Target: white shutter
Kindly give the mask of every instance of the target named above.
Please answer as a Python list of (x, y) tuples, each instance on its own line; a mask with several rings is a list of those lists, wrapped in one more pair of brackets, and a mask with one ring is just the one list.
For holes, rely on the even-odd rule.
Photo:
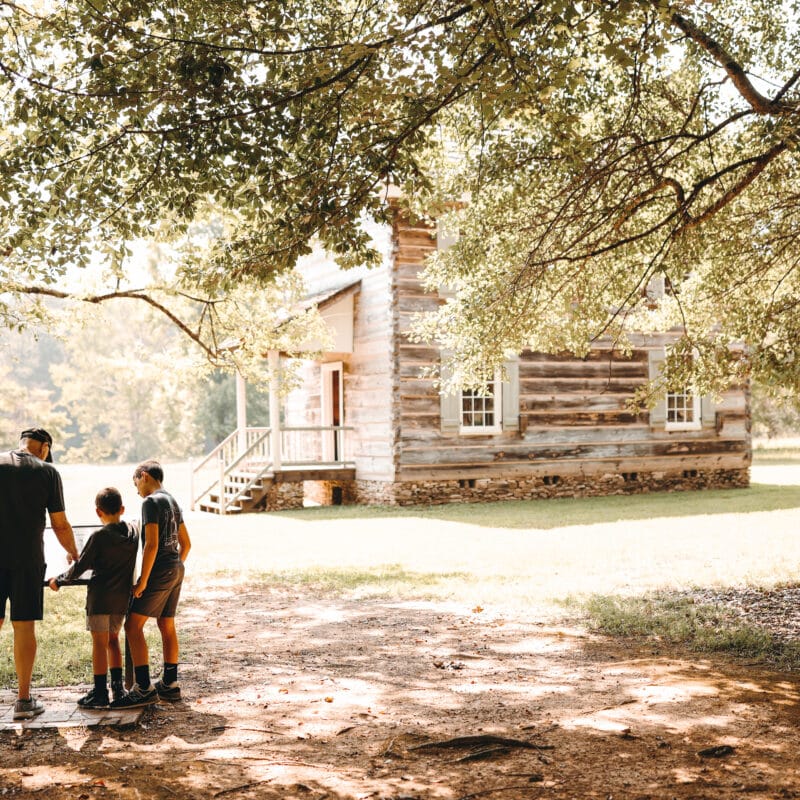
[(701, 397), (701, 426), (704, 428), (716, 428), (716, 404), (713, 396), (709, 395), (705, 395)]
[(440, 252), (445, 252), (454, 244), (459, 240), (459, 232), (457, 228), (453, 229), (446, 226), (441, 221), (437, 221), (437, 231), (436, 235), (437, 245), (437, 250)]
[(666, 282), (664, 273), (659, 273), (652, 276), (646, 285), (645, 292), (648, 301), (649, 301), (655, 305), (661, 301), (665, 294), (665, 286)]
[[(665, 349), (662, 347), (648, 351), (649, 380), (656, 380), (662, 373), (666, 356)], [(650, 411), (650, 427), (664, 427), (666, 423), (666, 395), (662, 394), (655, 405)]]
[(506, 378), (502, 383), (501, 391), (502, 395), (502, 427), (504, 431), (519, 430), (519, 360), (515, 359), (504, 362), (503, 367)]
[[(461, 411), (461, 396), (459, 391), (452, 392), (447, 395), (440, 386), (440, 414), (441, 420), (440, 424), (442, 434), (457, 435), (459, 431)], [(440, 372), (440, 384), (446, 384), (452, 374), (451, 370), (445, 366), (445, 354), (442, 354), (442, 362)]]
[[(440, 221), (437, 221), (436, 241), (437, 247), (437, 251), (440, 253), (446, 252), (450, 247), (458, 241), (459, 237), (459, 231), (448, 228)], [(451, 298), (455, 296), (455, 291), (454, 287), (442, 284), (437, 289), (438, 293), (441, 298)]]

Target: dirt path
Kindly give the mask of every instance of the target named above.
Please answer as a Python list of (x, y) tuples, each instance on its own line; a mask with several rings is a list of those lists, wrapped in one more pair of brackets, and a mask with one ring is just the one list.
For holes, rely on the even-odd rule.
[(497, 616), (486, 610), (419, 603), (324, 599), (305, 593), (255, 593), (244, 587), (217, 586), (186, 600), (182, 620), (189, 661), (181, 670), (186, 701), (149, 710), (138, 727), (127, 729), (101, 728), (0, 735), (0, 792), (1, 796), (63, 798), (302, 798), (306, 800), (444, 798), (614, 798), (800, 798), (797, 733), (800, 726), (799, 679), (758, 667), (689, 657), (672, 652), (626, 650), (578, 630), (538, 624), (535, 617)]

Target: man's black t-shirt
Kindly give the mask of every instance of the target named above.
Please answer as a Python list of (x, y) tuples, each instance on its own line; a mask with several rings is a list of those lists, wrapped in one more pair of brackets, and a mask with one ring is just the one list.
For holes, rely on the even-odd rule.
[(158, 548), (153, 568), (153, 572), (174, 566), (180, 560), (179, 552), (178, 529), (183, 520), (180, 508), (172, 496), (165, 489), (157, 489), (145, 498), (142, 505), (142, 541), (145, 545), (146, 525), (154, 523), (158, 524)]
[(63, 487), (59, 473), (52, 465), (25, 451), (0, 452), (0, 550), (3, 568), (11, 569), (44, 567), (43, 534), (46, 522), (46, 511), (53, 513), (64, 511)]
[(57, 578), (58, 582), (72, 580), (91, 568), (93, 573), (88, 586), (86, 607), (87, 615), (100, 614), (125, 614), (129, 607), (137, 549), (138, 530), (130, 523), (121, 521), (106, 525), (91, 535), (86, 542), (78, 559), (68, 570)]

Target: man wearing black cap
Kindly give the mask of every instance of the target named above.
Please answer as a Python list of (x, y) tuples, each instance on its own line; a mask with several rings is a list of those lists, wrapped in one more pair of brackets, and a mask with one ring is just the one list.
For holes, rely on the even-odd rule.
[(62, 482), (59, 474), (52, 464), (52, 436), (42, 428), (31, 428), (21, 432), (18, 450), (0, 453), (0, 581), (0, 628), (4, 620), (6, 606), (9, 599), (14, 637), (14, 660), (18, 683), (18, 698), (14, 707), (14, 720), (31, 719), (44, 711), (42, 703), (31, 696), (30, 688), (37, 645), (35, 633), (35, 622), (42, 619), (45, 566), (43, 537), (46, 510), (49, 514), (52, 529), (70, 561), (77, 559), (78, 554), (73, 532), (65, 514)]

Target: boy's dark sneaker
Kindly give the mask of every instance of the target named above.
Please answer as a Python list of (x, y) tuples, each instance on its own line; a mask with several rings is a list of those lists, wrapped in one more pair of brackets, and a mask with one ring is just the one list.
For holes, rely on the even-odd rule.
[(99, 692), (95, 689), (92, 689), (83, 697), (77, 701), (77, 705), (82, 708), (89, 709), (105, 709), (109, 708), (109, 699), (108, 692)]
[(15, 703), (13, 713), (13, 720), (31, 719), (44, 712), (45, 708), (43, 704), (37, 699), (32, 697), (27, 699), (18, 699)]
[(155, 686), (152, 685), (146, 689), (142, 689), (135, 683), (130, 691), (119, 699), (115, 700), (111, 703), (111, 708), (116, 709), (121, 709), (132, 708), (154, 704), (158, 702), (158, 693)]
[(155, 685), (159, 699), (172, 702), (181, 700), (181, 691), (179, 683), (165, 684), (162, 680), (158, 680)]
[(111, 686), (111, 690), (112, 700), (116, 701), (122, 698), (125, 694), (125, 690), (122, 682), (116, 682), (112, 681)]

